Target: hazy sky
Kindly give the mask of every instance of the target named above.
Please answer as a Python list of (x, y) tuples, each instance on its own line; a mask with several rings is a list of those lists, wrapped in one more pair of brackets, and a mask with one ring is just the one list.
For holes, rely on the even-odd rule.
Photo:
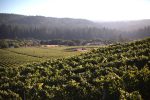
[(107, 21), (126, 20), (131, 20), (146, 19), (150, 19), (150, 0), (0, 0), (0, 13), (13, 13), (27, 15), (39, 15), (53, 17), (62, 17), (77, 18), (81, 18), (99, 21)]

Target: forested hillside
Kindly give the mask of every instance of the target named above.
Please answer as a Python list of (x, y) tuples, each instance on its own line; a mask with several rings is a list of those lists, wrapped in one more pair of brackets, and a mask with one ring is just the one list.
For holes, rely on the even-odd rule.
[(145, 27), (150, 26), (150, 20), (148, 19), (144, 19), (142, 20), (136, 20), (132, 21), (134, 20), (126, 21), (120, 21), (116, 22), (118, 21), (114, 22), (116, 21), (112, 22), (99, 22), (99, 24), (103, 26), (111, 29), (115, 29), (125, 31), (133, 31), (144, 28)]
[(38, 64), (34, 64), (26, 66), (14, 67), (15, 68), (9, 67), (0, 67), (0, 79), (1, 77), (0, 86), (0, 99), (13, 99), (36, 100), (45, 100), (50, 99), (57, 100), (61, 99), (62, 100), (93, 100), (142, 100), (142, 99), (146, 100), (150, 99), (150, 66), (150, 38), (143, 40), (130, 43), (111, 45), (107, 47), (103, 47), (98, 49), (94, 49), (90, 52), (79, 55), (81, 56), (76, 56), (69, 58), (52, 60)]
[(116, 39), (116, 31), (111, 30), (101, 27), (95, 23), (91, 21), (80, 19), (62, 18), (55, 18), (39, 16), (27, 16), (11, 14), (0, 14), (0, 38), (5, 39), (5, 38), (16, 39), (32, 39), (30, 38), (46, 40), (47, 39), (69, 39), (67, 40), (76, 39), (95, 39), (100, 38), (109, 39), (111, 38)]
[[(0, 16), (0, 39), (37, 39), (41, 40), (58, 39), (76, 40), (83, 39), (85, 40), (90, 39), (112, 40), (117, 41), (121, 41), (122, 39), (127, 40), (129, 40), (141, 38), (145, 37), (150, 36), (150, 32), (149, 30), (147, 35), (143, 34), (143, 32), (148, 31), (144, 28), (150, 26), (149, 20), (147, 20), (147, 25), (144, 19), (144, 21), (131, 22), (128, 27), (128, 24), (124, 26), (124, 23), (117, 24), (113, 23), (99, 23), (87, 20), (81, 19), (61, 18), (57, 18), (38, 16), (28, 16), (12, 14), (5, 14), (1, 13)], [(127, 32), (128, 29), (126, 28), (131, 28), (135, 29), (136, 27), (136, 30), (134, 30)], [(138, 31), (136, 31), (140, 29), (141, 30), (142, 29), (144, 31)], [(116, 26), (114, 27), (108, 27), (110, 26)], [(126, 31), (124, 29), (125, 27)], [(137, 25), (135, 24), (138, 23)]]

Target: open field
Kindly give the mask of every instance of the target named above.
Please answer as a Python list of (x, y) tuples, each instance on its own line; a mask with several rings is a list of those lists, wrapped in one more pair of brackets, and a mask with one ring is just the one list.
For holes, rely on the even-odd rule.
[[(76, 48), (82, 48), (82, 46), (69, 46), (71, 47), (63, 46), (59, 46), (55, 47), (30, 47), (14, 48), (4, 49), (0, 49), (0, 66), (5, 66), (10, 67), (28, 64), (31, 63), (41, 62), (49, 59), (53, 59), (67, 57), (81, 54), (82, 52), (83, 51), (73, 50)], [(97, 48), (97, 46), (87, 46), (85, 47), (88, 52), (91, 48)]]
[(0, 49), (0, 66), (8, 67), (12, 67), (25, 64), (37, 62), (41, 61), (43, 59), (37, 58), (30, 56), (19, 54), (12, 52), (2, 49)]

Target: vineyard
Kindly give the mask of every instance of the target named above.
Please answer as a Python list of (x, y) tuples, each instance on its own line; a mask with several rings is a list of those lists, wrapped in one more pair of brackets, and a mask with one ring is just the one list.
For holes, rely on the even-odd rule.
[[(150, 38), (144, 40), (128, 43), (121, 44), (111, 45), (107, 47), (102, 47), (80, 55), (66, 58), (52, 59), (42, 63), (38, 64), (32, 64), (24, 66), (16, 67), (6, 67), (0, 66), (0, 99), (12, 99), (35, 100), (78, 100), (132, 100), (150, 100), (150, 94), (149, 96), (150, 90)], [(19, 51), (20, 52), (24, 52), (23, 50)], [(6, 50), (2, 52), (7, 52)]]

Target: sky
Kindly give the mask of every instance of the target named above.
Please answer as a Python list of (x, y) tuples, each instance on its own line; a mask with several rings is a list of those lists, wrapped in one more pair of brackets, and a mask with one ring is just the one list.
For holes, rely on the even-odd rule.
[(95, 21), (116, 21), (133, 20), (146, 19), (150, 19), (150, 0), (0, 0), (0, 13), (9, 13), (26, 15), (30, 15), (37, 16), (35, 15), (51, 17), (66, 18), (76, 18), (87, 19)]

